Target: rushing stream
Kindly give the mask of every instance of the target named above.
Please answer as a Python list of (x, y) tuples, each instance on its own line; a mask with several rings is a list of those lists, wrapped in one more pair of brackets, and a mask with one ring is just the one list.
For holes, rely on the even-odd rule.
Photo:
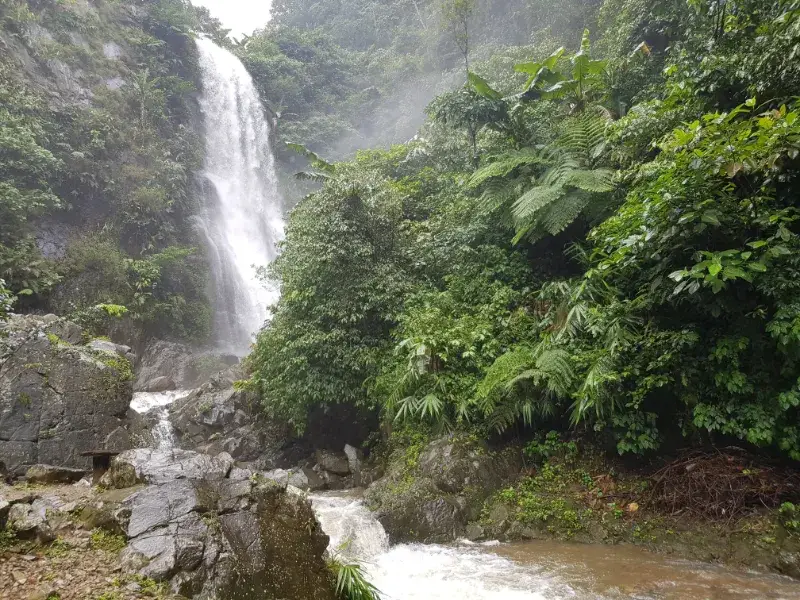
[(276, 244), (283, 235), (282, 207), (270, 144), (270, 127), (251, 77), (239, 59), (210, 40), (201, 38), (197, 40), (202, 78), (203, 91), (200, 104), (204, 119), (206, 156), (203, 176), (207, 182), (206, 205), (200, 217), (200, 228), (206, 240), (215, 294), (215, 343), (217, 350), (241, 356), (247, 353), (254, 336), (266, 319), (268, 306), (277, 300), (277, 290), (268, 288), (256, 275), (256, 268), (268, 265), (277, 256)]
[(631, 546), (601, 546), (546, 542), (508, 544), (463, 542), (447, 546), (441, 545), (402, 544), (390, 548), (383, 528), (356, 497), (350, 494), (326, 493), (311, 496), (318, 519), (331, 539), (329, 550), (343, 557), (362, 561), (371, 580), (382, 592), (383, 600), (610, 600), (621, 599), (644, 600), (800, 600), (800, 584), (786, 578), (738, 571), (722, 567), (666, 558)]

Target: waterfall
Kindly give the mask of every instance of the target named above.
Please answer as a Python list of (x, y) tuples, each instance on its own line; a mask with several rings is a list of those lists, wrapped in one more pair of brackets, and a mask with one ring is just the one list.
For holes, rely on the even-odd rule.
[(256, 271), (276, 258), (276, 245), (283, 233), (281, 203), (270, 142), (271, 132), (251, 76), (237, 57), (207, 39), (197, 39), (203, 90), (200, 101), (205, 133), (205, 206), (199, 217), (199, 228), (206, 240), (214, 290), (214, 329), (217, 350), (242, 356), (247, 353), (254, 336), (266, 320), (268, 306), (277, 301), (278, 289), (259, 280)]

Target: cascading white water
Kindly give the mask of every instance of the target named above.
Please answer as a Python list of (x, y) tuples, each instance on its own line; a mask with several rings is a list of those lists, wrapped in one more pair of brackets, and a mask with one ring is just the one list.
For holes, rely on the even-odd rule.
[(171, 450), (175, 444), (175, 436), (172, 424), (169, 419), (169, 411), (168, 406), (175, 401), (188, 395), (191, 392), (184, 390), (157, 392), (140, 392), (134, 393), (130, 407), (135, 411), (144, 415), (152, 413), (155, 422), (151, 430), (155, 447), (162, 450)]
[(332, 553), (341, 555), (347, 558), (359, 560), (370, 560), (389, 550), (389, 539), (383, 527), (370, 512), (359, 498), (346, 494), (321, 494), (311, 496), (313, 508), (323, 530), (330, 537), (329, 548)]
[(215, 334), (217, 350), (242, 356), (247, 353), (254, 336), (267, 318), (267, 307), (277, 300), (277, 290), (256, 278), (256, 268), (265, 266), (277, 257), (276, 245), (283, 233), (281, 203), (270, 142), (270, 127), (251, 77), (238, 57), (207, 39), (199, 38), (197, 42), (203, 87), (200, 104), (204, 120), (205, 140), (205, 206), (199, 218), (199, 226), (206, 240), (214, 287), (215, 307)]

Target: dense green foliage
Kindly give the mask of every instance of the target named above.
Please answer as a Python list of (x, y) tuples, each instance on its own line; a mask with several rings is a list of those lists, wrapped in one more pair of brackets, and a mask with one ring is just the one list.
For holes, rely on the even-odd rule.
[[(800, 151), (799, 92), (800, 9), (791, 2), (606, 0), (600, 7), (571, 1), (561, 10), (565, 20), (545, 33), (519, 16), (517, 2), (488, 12), (481, 1), (467, 24), (469, 83), (437, 97), (426, 110), (429, 118), (414, 141), (385, 152), (366, 152), (325, 172), (323, 189), (303, 199), (291, 215), (284, 251), (271, 273), (281, 281), (283, 295), (250, 360), (268, 411), (289, 418), (300, 430), (310, 409), (342, 402), (374, 406), (389, 422), (409, 421), (446, 429), (471, 428), (488, 435), (513, 429), (580, 427), (616, 445), (619, 452), (645, 453), (669, 444), (738, 440), (800, 460), (800, 306), (798, 302), (798, 172)], [(439, 40), (432, 46), (418, 45), (421, 55), (442, 44), (453, 50), (447, 22), (424, 20), (431, 3), (364, 3), (325, 12), (326, 3), (278, 2), (275, 25), (258, 36), (324, 36), (341, 51), (359, 52), (403, 44), (401, 33), (371, 39), (349, 30), (368, 9), (401, 31), (416, 27), (419, 38)], [(492, 32), (506, 25), (513, 33), (517, 48), (490, 46)], [(528, 18), (551, 18), (551, 8), (532, 2)], [(326, 73), (342, 85), (346, 80), (333, 68)], [(594, 48), (583, 27), (593, 27)], [(458, 70), (457, 53), (448, 66)]]
[[(0, 247), (0, 274), (19, 299), (18, 308), (81, 313), (101, 303), (124, 305), (149, 331), (201, 340), (209, 334), (210, 318), (202, 256), (189, 219), (198, 210), (191, 177), (202, 161), (202, 144), (190, 125), (192, 95), (196, 89), (193, 31), (218, 31), (218, 24), (182, 0), (147, 0), (134, 9), (118, 2), (99, 2), (88, 5), (60, 0), (28, 3), (18, 0), (0, 2)], [(39, 249), (52, 245), (45, 257)]]

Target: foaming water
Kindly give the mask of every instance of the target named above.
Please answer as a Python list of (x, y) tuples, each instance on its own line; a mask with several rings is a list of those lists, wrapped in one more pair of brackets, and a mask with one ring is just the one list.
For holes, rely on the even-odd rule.
[(331, 537), (329, 551), (349, 559), (359, 560), (384, 600), (568, 600), (800, 600), (800, 583), (784, 577), (747, 572), (719, 566), (671, 559), (630, 546), (598, 546), (542, 541), (512, 544), (463, 542), (452, 545), (402, 544), (390, 548), (382, 526), (354, 494), (326, 493), (310, 496), (315, 510), (324, 531)]
[(521, 566), (514, 562), (478, 547), (451, 547), (435, 545), (399, 545), (364, 566), (375, 586), (382, 591), (384, 600), (535, 600), (576, 597), (576, 593), (567, 585), (559, 584), (536, 568)]
[(169, 419), (169, 413), (168, 406), (180, 398), (187, 396), (191, 392), (184, 390), (171, 391), (154, 393), (148, 392), (140, 392), (134, 393), (130, 407), (139, 414), (154, 413), (156, 421), (151, 431), (156, 449), (171, 450), (175, 445), (175, 438), (174, 429)]
[(268, 306), (277, 301), (278, 291), (275, 286), (263, 284), (257, 277), (256, 269), (267, 265), (277, 257), (277, 243), (283, 235), (282, 209), (273, 158), (270, 147), (270, 128), (251, 77), (237, 56), (201, 37), (197, 42), (203, 89), (200, 105), (204, 119), (206, 148), (204, 174), (206, 182), (205, 207), (199, 217), (199, 228), (206, 239), (215, 295), (215, 337), (218, 350), (242, 356), (247, 353), (256, 333), (267, 318)]
[(329, 549), (334, 553), (348, 558), (367, 561), (374, 559), (389, 550), (389, 539), (383, 527), (363, 504), (362, 500), (347, 494), (321, 494), (311, 496), (315, 513), (323, 529), (330, 537)]

